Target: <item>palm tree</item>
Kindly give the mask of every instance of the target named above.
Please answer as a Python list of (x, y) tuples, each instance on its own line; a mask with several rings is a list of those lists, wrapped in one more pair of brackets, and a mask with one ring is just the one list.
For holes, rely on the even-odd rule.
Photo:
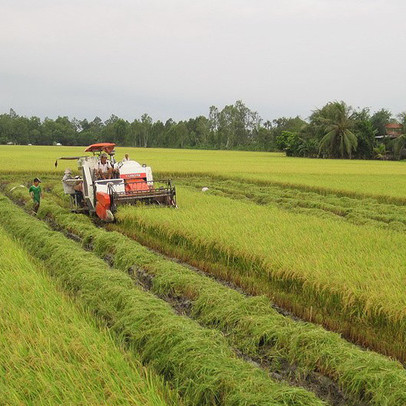
[(382, 143), (377, 146), (378, 147), (373, 148), (374, 157), (377, 159), (386, 160), (387, 158), (387, 150), (385, 144)]
[(351, 129), (354, 125), (354, 122), (351, 116), (351, 108), (343, 102), (334, 102), (328, 104), (321, 110), (317, 112), (319, 123), (325, 135), (322, 138), (319, 145), (319, 154), (324, 150), (329, 156), (344, 158), (346, 154), (351, 159), (352, 151), (356, 150), (358, 143), (357, 138)]

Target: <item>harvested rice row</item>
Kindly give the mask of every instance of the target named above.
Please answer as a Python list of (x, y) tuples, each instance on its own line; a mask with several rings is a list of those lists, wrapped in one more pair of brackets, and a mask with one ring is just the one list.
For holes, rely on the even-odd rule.
[(364, 351), (342, 339), (339, 335), (329, 332), (312, 324), (293, 321), (281, 315), (272, 309), (268, 300), (263, 297), (249, 298), (187, 268), (164, 259), (124, 236), (95, 227), (87, 217), (74, 215), (59, 207), (51, 202), (47, 202), (41, 209), (39, 215), (49, 216), (60, 226), (81, 236), (86, 244), (91, 242), (94, 250), (101, 257), (112, 256), (115, 266), (125, 271), (133, 267), (140, 267), (153, 277), (152, 288), (155, 293), (164, 296), (187, 298), (191, 303), (192, 316), (208, 326), (218, 328), (225, 332), (231, 344), (252, 357), (266, 357), (270, 359), (285, 359), (298, 367), (298, 373), (320, 372), (334, 380), (355, 403), (365, 402), (375, 405), (395, 405), (406, 403), (406, 374), (401, 364), (373, 352)]
[(151, 207), (121, 207), (117, 216), (119, 222), (113, 227), (144, 244), (160, 250), (235, 283), (250, 293), (267, 295), (279, 305), (308, 320), (322, 324), (335, 331), (343, 333), (353, 341), (404, 361), (406, 357), (406, 294), (402, 288), (406, 259), (406, 244), (399, 233), (366, 226), (360, 227), (345, 222), (288, 212), (272, 207), (266, 207), (238, 201), (231, 204), (228, 198), (199, 193), (183, 188), (179, 193), (181, 208), (176, 211), (164, 211)]
[(1, 305), (0, 330), (0, 405), (53, 405), (57, 404), (94, 405), (123, 405), (138, 404), (154, 406), (177, 405), (181, 404), (181, 400), (164, 385), (153, 372), (142, 367), (140, 362), (132, 355), (119, 348), (108, 333), (97, 328), (96, 324), (86, 312), (57, 290), (44, 269), (34, 258), (29, 256), (16, 241), (11, 239), (0, 225), (0, 301)]
[(218, 404), (223, 405), (325, 405), (310, 392), (272, 381), (264, 371), (236, 357), (221, 334), (215, 331), (199, 327), (197, 323), (187, 318), (176, 315), (168, 304), (152, 295), (135, 286), (130, 277), (109, 267), (94, 255), (79, 248), (77, 244), (69, 240), (60, 233), (51, 230), (43, 223), (25, 213), (1, 195), (0, 202), (3, 215), (3, 227), (22, 242), (26, 248), (44, 262), (51, 274), (57, 278), (70, 293), (74, 294), (96, 315), (107, 322), (112, 332), (133, 351), (139, 355), (143, 363), (152, 367), (166, 378), (183, 396), (189, 404), (196, 405)]

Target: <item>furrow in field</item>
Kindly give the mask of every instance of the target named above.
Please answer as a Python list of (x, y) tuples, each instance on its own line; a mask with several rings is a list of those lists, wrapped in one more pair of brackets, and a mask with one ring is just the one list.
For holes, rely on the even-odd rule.
[(265, 372), (236, 357), (221, 334), (213, 330), (201, 328), (197, 323), (187, 318), (176, 315), (168, 304), (136, 286), (128, 275), (111, 268), (91, 253), (85, 251), (77, 244), (69, 240), (60, 233), (51, 230), (43, 223), (31, 217), (15, 206), (6, 197), (0, 197), (0, 203), (3, 215), (3, 227), (24, 244), (25, 248), (42, 260), (52, 275), (59, 280), (68, 291), (76, 296), (100, 319), (105, 321), (120, 342), (139, 355), (144, 363), (152, 367), (166, 378), (183, 396), (186, 402), (195, 405), (217, 404), (222, 405), (325, 405), (310, 392), (271, 380)]
[(382, 404), (395, 405), (404, 401), (406, 394), (404, 387), (406, 375), (401, 365), (369, 351), (364, 351), (346, 342), (337, 335), (307, 323), (297, 323), (273, 311), (268, 300), (263, 297), (249, 298), (191, 270), (173, 262), (165, 260), (123, 236), (113, 232), (109, 233), (93, 226), (88, 218), (72, 214), (48, 202), (41, 209), (40, 215), (50, 217), (67, 231), (79, 233), (85, 244), (91, 243), (95, 252), (102, 257), (108, 257), (114, 266), (124, 271), (131, 270), (134, 276), (155, 293), (169, 301), (176, 307), (186, 304), (188, 313), (201, 323), (224, 332), (231, 345), (250, 357), (270, 363), (273, 371), (281, 370), (289, 365), (294, 367), (290, 372), (292, 376), (303, 375), (309, 379), (315, 373), (322, 373), (335, 381), (353, 401), (346, 399), (347, 404)]

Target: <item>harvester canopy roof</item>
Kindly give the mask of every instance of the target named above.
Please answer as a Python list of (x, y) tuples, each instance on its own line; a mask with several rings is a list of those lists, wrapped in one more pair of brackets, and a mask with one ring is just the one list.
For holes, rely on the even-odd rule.
[(85, 152), (99, 152), (103, 151), (109, 154), (112, 152), (116, 144), (114, 143), (96, 143), (98, 144), (93, 144), (89, 146), (85, 149)]

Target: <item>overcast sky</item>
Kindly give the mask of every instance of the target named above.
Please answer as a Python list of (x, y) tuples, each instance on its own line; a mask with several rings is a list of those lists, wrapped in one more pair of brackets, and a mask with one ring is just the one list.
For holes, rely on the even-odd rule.
[(374, 111), (384, 107), (396, 114), (406, 110), (406, 0), (394, 0), (138, 0), (0, 0), (0, 114), (8, 112), (11, 106), (21, 115), (55, 118), (59, 115), (92, 119), (97, 115), (106, 120), (112, 113), (132, 121), (146, 111), (154, 120), (171, 118), (178, 120), (208, 114), (209, 106), (214, 105), (221, 108), (240, 99), (251, 109), (257, 111), (264, 120), (297, 115), (305, 118), (328, 101), (343, 100), (354, 107), (369, 107)]

